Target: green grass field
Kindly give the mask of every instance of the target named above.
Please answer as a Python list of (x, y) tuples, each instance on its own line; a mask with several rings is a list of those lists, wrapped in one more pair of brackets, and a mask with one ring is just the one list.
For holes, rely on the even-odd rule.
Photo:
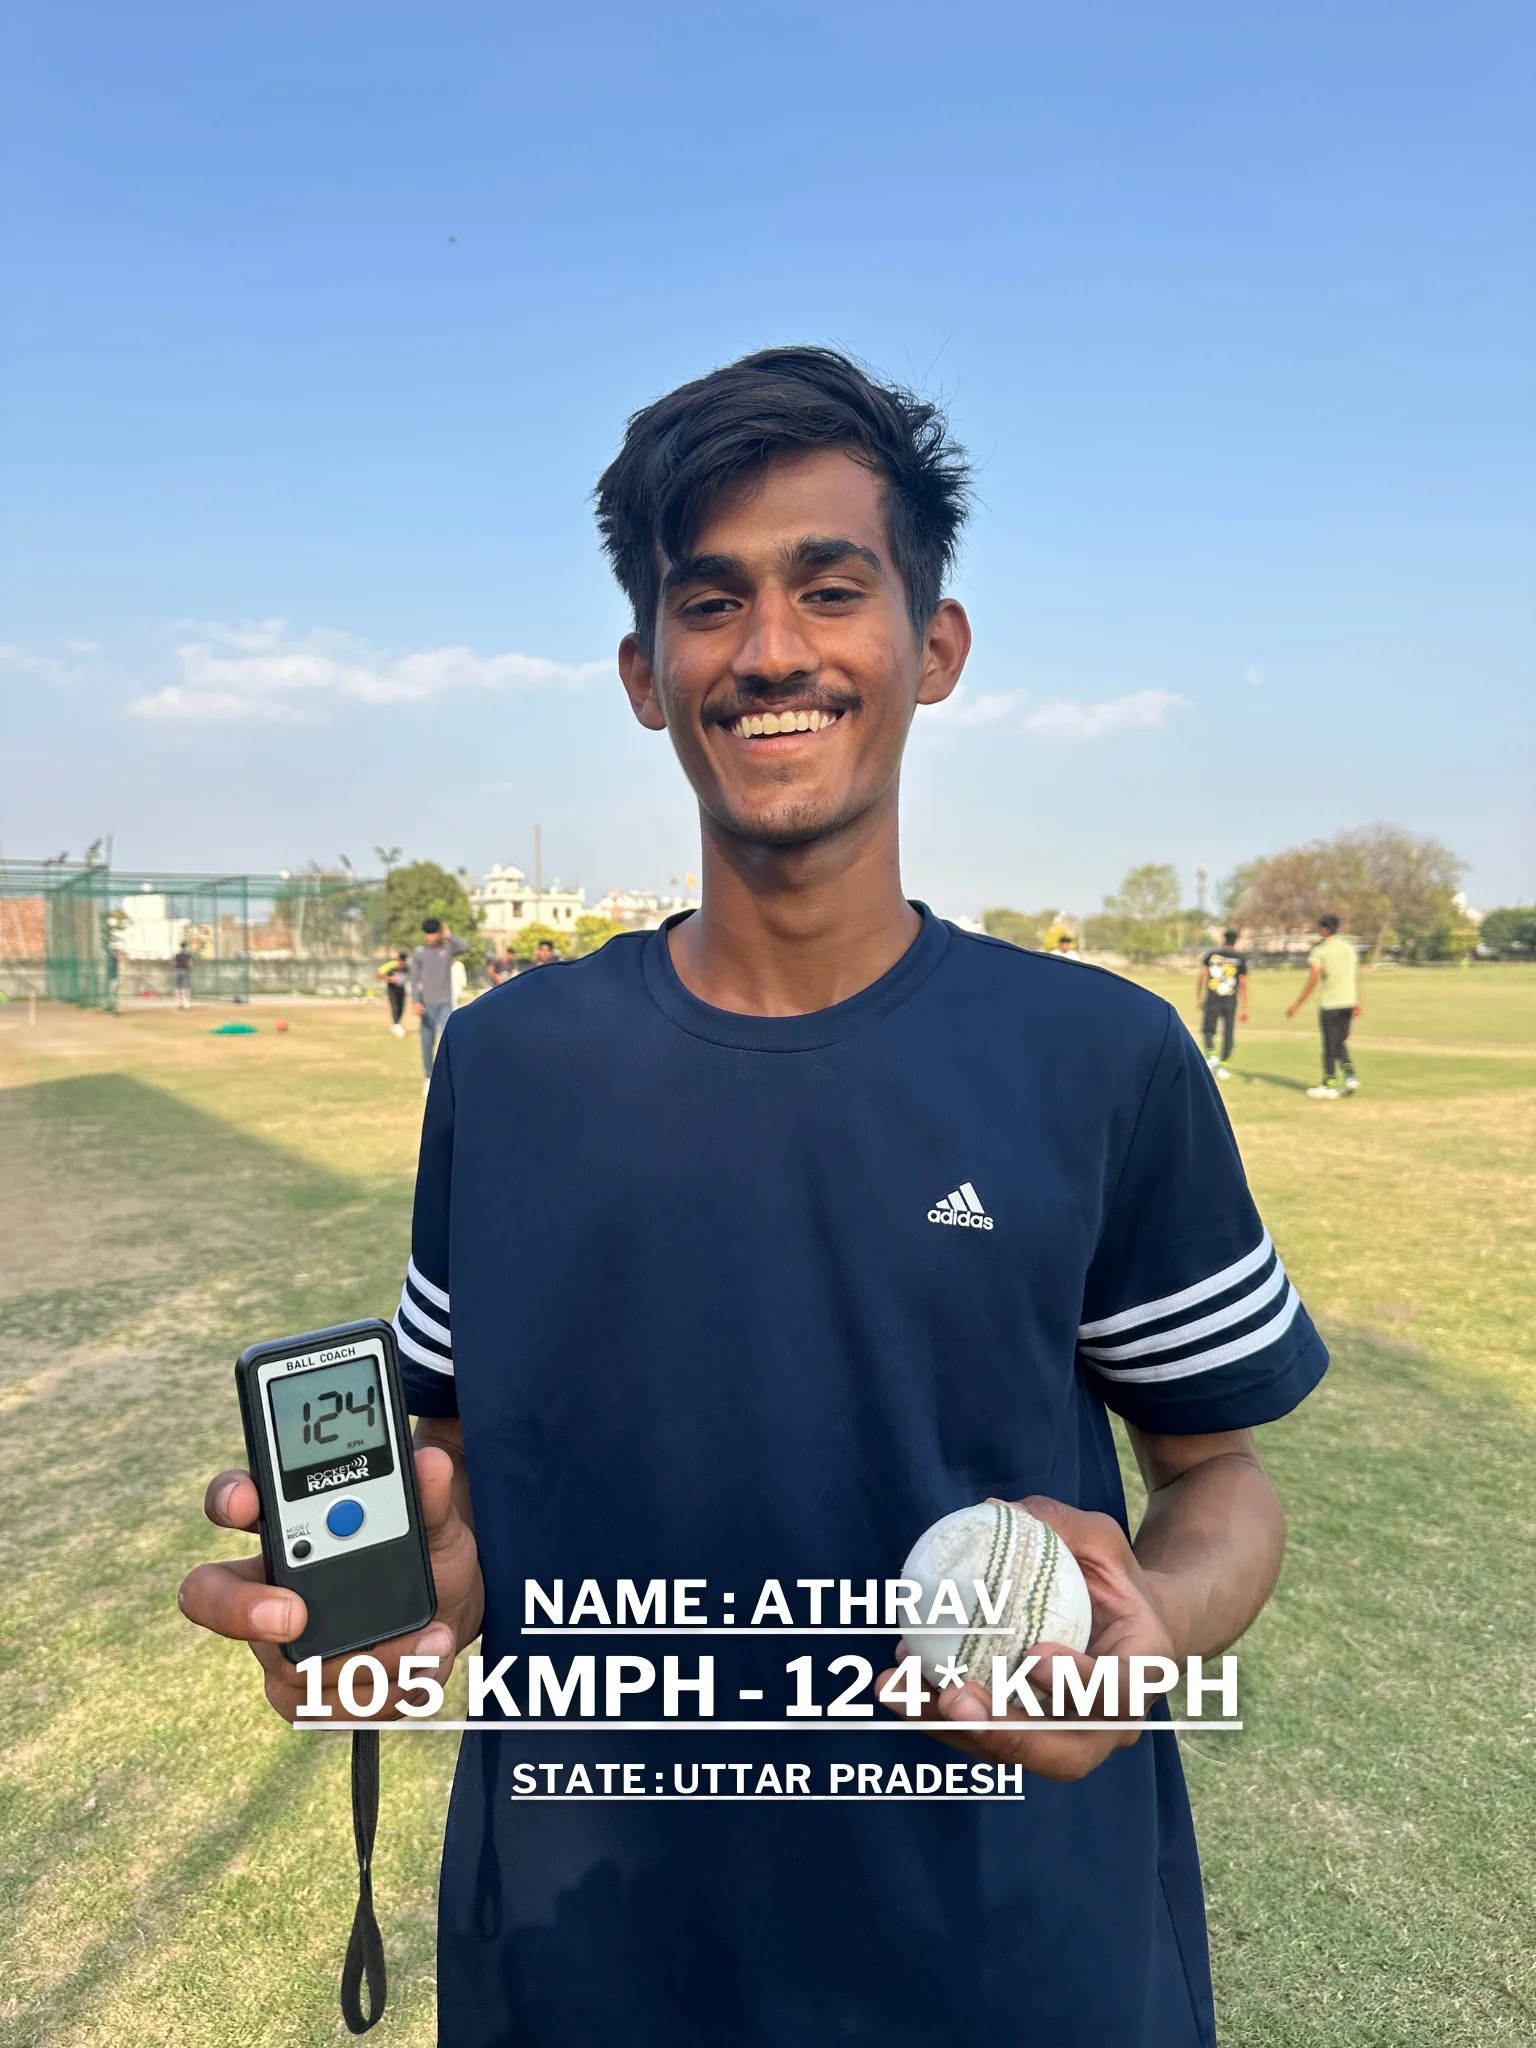
[[(198, 1510), (205, 1478), (240, 1455), (230, 1364), (250, 1337), (391, 1309), (404, 1260), (420, 1096), (415, 1044), (390, 1038), (375, 1006), (297, 1007), (288, 1034), (212, 1039), (216, 1011), (105, 1017), (0, 1005), (0, 1489), (6, 1619), (0, 1661), (5, 1763), (0, 1785), (0, 2044), (202, 2048), (344, 2040), (334, 1982), (351, 1915), (346, 1757), (341, 1742), (290, 1736), (266, 1710), (245, 1651), (195, 1634), (176, 1614), (174, 1586), (197, 1558), (246, 1547), (208, 1532)], [(1243, 1647), (1245, 1735), (1203, 1737), (1185, 1749), (1203, 1844), (1223, 2041), (1230, 2048), (1536, 2043), (1536, 1261), (1536, 968), (1367, 974), (1356, 1048), (1365, 1089), (1351, 1101), (1312, 1103), (1316, 1024), (1283, 1020), (1294, 975), (1259, 976), (1227, 1096), (1260, 1201), (1294, 1276), (1334, 1346), (1334, 1367), (1317, 1396), (1262, 1439), (1291, 1516), (1290, 1556), (1278, 1595)], [(426, 1737), (388, 1748), (377, 1886), (393, 1972), (387, 2042), (430, 2042), (435, 1867), (454, 1744)], [(1156, 982), (1189, 1016), (1190, 985)]]

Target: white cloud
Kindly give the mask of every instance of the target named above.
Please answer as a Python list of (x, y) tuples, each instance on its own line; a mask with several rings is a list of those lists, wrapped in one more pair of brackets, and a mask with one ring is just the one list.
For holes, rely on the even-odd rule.
[(133, 700), (128, 709), (138, 717), (185, 723), (210, 724), (244, 720), (296, 723), (306, 722), (307, 714), (300, 707), (282, 701), (233, 691), (201, 687), (189, 688), (173, 685)]
[(418, 703), (452, 692), (520, 692), (578, 687), (612, 672), (611, 660), (572, 665), (514, 652), (485, 656), (464, 645), (401, 651), (380, 650), (351, 635), (323, 630), (290, 636), (286, 620), (231, 623), (183, 621), (200, 635), (176, 649), (181, 681), (131, 700), (128, 711), (141, 718), (184, 723), (223, 723), (238, 720), (318, 723), (338, 705), (350, 702), (377, 706)]
[(1252, 687), (1259, 687), (1264, 684), (1265, 678), (1263, 671), (1257, 663), (1249, 663), (1244, 670), (1244, 681)]
[(71, 665), (51, 657), (37, 654), (17, 643), (0, 643), (0, 668), (48, 681), (66, 681), (75, 679), (79, 672)]
[(1161, 689), (1148, 689), (1113, 699), (1087, 703), (1064, 701), (1047, 704), (1025, 715), (1023, 729), (1044, 737), (1069, 740), (1094, 740), (1126, 731), (1154, 729), (1164, 726), (1173, 713), (1189, 707), (1189, 699)]
[(948, 698), (937, 704), (919, 707), (924, 724), (936, 724), (943, 728), (966, 729), (995, 723), (1009, 715), (1022, 700), (1018, 692), (989, 692), (971, 697), (965, 684), (959, 684)]

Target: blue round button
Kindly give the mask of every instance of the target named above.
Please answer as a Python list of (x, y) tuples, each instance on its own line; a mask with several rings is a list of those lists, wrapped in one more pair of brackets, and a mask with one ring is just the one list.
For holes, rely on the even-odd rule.
[(364, 1522), (364, 1509), (355, 1499), (339, 1499), (332, 1504), (326, 1515), (326, 1526), (334, 1536), (345, 1538), (355, 1535)]

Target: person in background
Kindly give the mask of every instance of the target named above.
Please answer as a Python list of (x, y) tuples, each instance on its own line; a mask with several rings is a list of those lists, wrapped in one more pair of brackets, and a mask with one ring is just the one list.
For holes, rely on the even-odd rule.
[(553, 963), (561, 957), (553, 942), (548, 939), (541, 939), (538, 944), (532, 959), (527, 963), (523, 971)]
[[(1305, 1091), (1312, 1099), (1335, 1099), (1341, 1094), (1355, 1093), (1360, 1085), (1347, 1047), (1352, 1020), (1360, 1014), (1358, 999), (1358, 959), (1354, 943), (1339, 935), (1339, 917), (1329, 912), (1317, 921), (1322, 938), (1309, 955), (1309, 976), (1296, 1001), (1287, 1008), (1287, 1017), (1294, 1017), (1313, 992), (1318, 989), (1324, 1075), (1320, 1084)], [(1336, 1085), (1335, 1074), (1341, 1072), (1341, 1085)]]
[(428, 1093), (437, 1043), (454, 1007), (452, 967), (468, 949), (467, 942), (456, 937), (436, 916), (428, 916), (422, 923), (424, 941), (409, 956), (409, 982), (414, 1011), (420, 1022), (420, 1049), (424, 1076), (423, 1095)]
[(404, 1038), (403, 1018), (409, 974), (410, 955), (406, 949), (400, 948), (393, 959), (376, 969), (376, 978), (383, 980), (389, 1005), (392, 1033), (398, 1038)]
[[(1207, 1063), (1221, 1081), (1232, 1078), (1228, 1062), (1233, 1050), (1235, 1021), (1248, 1022), (1247, 992), (1248, 970), (1246, 956), (1236, 949), (1240, 934), (1230, 927), (1223, 932), (1223, 947), (1210, 950), (1202, 958), (1197, 978), (1196, 1006), (1202, 1013), (1202, 1035)], [(1219, 1057), (1214, 1048), (1219, 1026), (1222, 1043)]]
[(1048, 956), (1057, 958), (1078, 961), (1081, 965), (1081, 956), (1076, 947), (1073, 935), (1063, 931)]
[(184, 1010), (191, 1008), (191, 973), (193, 954), (184, 942), (173, 957), (173, 980), (177, 1008)]

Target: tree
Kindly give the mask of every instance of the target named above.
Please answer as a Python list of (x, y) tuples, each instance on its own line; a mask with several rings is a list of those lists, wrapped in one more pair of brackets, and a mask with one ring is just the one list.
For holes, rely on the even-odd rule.
[(287, 877), (273, 896), (273, 920), (289, 927), (295, 952), (303, 957), (353, 955), (383, 942), (382, 906), (377, 885), (358, 880), (351, 872), (321, 867), (312, 861), (308, 871)]
[(1426, 957), (1438, 934), (1453, 932), (1461, 922), (1452, 896), (1466, 865), (1437, 839), (1413, 836), (1398, 826), (1386, 824), (1341, 833), (1250, 863), (1236, 911), (1243, 922), (1259, 932), (1286, 933), (1311, 929), (1326, 910), (1339, 916), (1343, 928), (1372, 945), (1377, 958), (1393, 936), (1411, 956)]
[(1176, 870), (1171, 864), (1147, 863), (1129, 872), (1122, 883), (1120, 894), (1104, 898), (1106, 912), (1129, 918), (1145, 923), (1168, 922), (1177, 919), (1180, 909), (1180, 895)]
[(542, 943), (548, 942), (560, 958), (566, 957), (566, 937), (552, 927), (540, 922), (531, 922), (514, 933), (508, 943), (514, 957), (521, 960), (531, 960)]
[(1045, 943), (1044, 934), (1057, 918), (1058, 912), (1053, 908), (1031, 913), (998, 906), (981, 912), (981, 923), (989, 935), (1028, 950), (1040, 950)]
[(1094, 950), (1120, 952), (1132, 960), (1145, 961), (1179, 949), (1185, 941), (1177, 873), (1171, 864), (1147, 863), (1127, 873), (1118, 894), (1105, 896), (1103, 913), (1084, 920), (1083, 939)]
[(1238, 866), (1218, 884), (1218, 905), (1225, 922), (1231, 923), (1239, 918), (1240, 907), (1262, 862), (1251, 860)]
[(594, 913), (587, 913), (576, 920), (573, 934), (575, 955), (581, 957), (597, 951), (625, 928), (613, 920)]
[(1482, 945), (1503, 957), (1515, 957), (1536, 953), (1536, 908), (1525, 906), (1500, 907), (1486, 913), (1481, 924), (1479, 936)]
[(394, 948), (412, 948), (422, 942), (422, 920), (435, 915), (456, 934), (472, 942), (467, 965), (482, 965), (484, 948), (476, 941), (477, 919), (459, 879), (431, 861), (422, 860), (391, 870), (385, 881), (386, 943)]

